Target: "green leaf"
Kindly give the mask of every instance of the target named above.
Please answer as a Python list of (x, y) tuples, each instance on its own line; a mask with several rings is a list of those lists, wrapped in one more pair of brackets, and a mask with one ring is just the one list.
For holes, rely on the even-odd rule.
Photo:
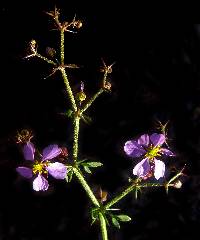
[(92, 217), (94, 218), (92, 218), (91, 226), (96, 222), (97, 218)]
[(84, 162), (88, 160), (89, 159), (85, 159), (77, 161), (77, 164), (80, 164), (85, 165), (83, 164), (82, 163)]
[(90, 174), (92, 173), (90, 169), (86, 166), (83, 166), (85, 171)]
[(94, 224), (98, 217), (98, 216), (97, 212), (93, 209), (92, 208), (91, 215), (92, 220), (91, 225), (93, 225)]
[(87, 166), (92, 167), (94, 168), (99, 167), (103, 165), (101, 162), (87, 162), (87, 164), (86, 162)]
[(92, 220), (91, 224), (92, 226), (99, 217), (99, 207), (95, 207), (91, 209), (90, 212)]
[(73, 175), (73, 170), (69, 170), (67, 173), (66, 178), (65, 178), (68, 183), (71, 182)]
[(116, 218), (117, 217), (112, 216), (112, 222), (113, 224), (116, 228), (120, 229), (120, 224)]
[(117, 219), (122, 222), (126, 222), (131, 221), (131, 218), (127, 215), (117, 215)]
[(73, 111), (74, 110), (68, 109), (65, 113), (66, 116), (70, 118), (72, 117)]
[(109, 222), (105, 214), (104, 213), (104, 218), (107, 226), (110, 226)]

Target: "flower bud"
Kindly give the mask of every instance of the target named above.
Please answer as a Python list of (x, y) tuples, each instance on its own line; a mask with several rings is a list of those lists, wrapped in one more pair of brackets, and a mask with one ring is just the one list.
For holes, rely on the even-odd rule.
[(110, 82), (106, 82), (103, 87), (105, 90), (109, 90), (110, 91), (112, 86)]
[(76, 99), (81, 102), (85, 100), (86, 98), (86, 94), (83, 92), (81, 91), (76, 94)]
[(30, 48), (30, 51), (34, 54), (36, 54), (37, 50), (37, 45), (36, 40), (32, 39), (29, 44)]
[(182, 182), (179, 180), (178, 180), (174, 183), (173, 187), (179, 189), (182, 187)]
[(75, 28), (80, 29), (83, 25), (82, 21), (78, 20), (76, 21), (74, 21), (73, 26)]

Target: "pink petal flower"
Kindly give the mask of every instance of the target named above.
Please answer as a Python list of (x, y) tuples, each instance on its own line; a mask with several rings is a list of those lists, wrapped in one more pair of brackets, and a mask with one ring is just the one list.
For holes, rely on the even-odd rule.
[(48, 182), (43, 176), (39, 174), (34, 180), (33, 183), (33, 189), (36, 191), (45, 191), (47, 190), (49, 186)]
[(48, 167), (45, 169), (47, 169), (49, 174), (53, 176), (54, 178), (59, 179), (65, 179), (67, 172), (67, 168), (64, 164), (57, 162), (53, 162), (55, 163), (50, 163)]
[(139, 145), (136, 141), (132, 140), (128, 141), (127, 141), (124, 146), (124, 150), (126, 153), (128, 155), (132, 157), (139, 157), (146, 153), (146, 152), (141, 145)]
[(155, 164), (154, 175), (157, 180), (162, 177), (164, 176), (165, 172), (165, 166), (164, 162), (163, 162), (159, 160), (154, 159), (156, 160), (154, 160)]
[(28, 142), (23, 146), (23, 153), (24, 157), (26, 160), (30, 160), (33, 161), (34, 159), (35, 148), (33, 144), (34, 143)]
[(32, 178), (33, 174), (32, 173), (32, 169), (25, 167), (17, 167), (16, 170), (20, 175), (24, 177), (29, 179)]
[(142, 145), (146, 147), (149, 145), (149, 135), (148, 134), (144, 134), (142, 135), (141, 135), (137, 141), (139, 145)]
[(170, 150), (165, 148), (161, 148), (162, 155), (163, 154), (167, 156), (175, 156), (175, 154), (171, 151)]
[(160, 146), (164, 143), (166, 139), (164, 134), (160, 134), (154, 133), (150, 136), (150, 140), (154, 146), (158, 146), (159, 145)]
[(42, 160), (45, 161), (43, 160), (48, 160), (52, 159), (56, 157), (62, 152), (61, 148), (57, 147), (59, 146), (55, 144), (54, 145), (50, 145), (43, 150), (43, 156)]
[(144, 159), (138, 163), (134, 168), (133, 170), (133, 174), (138, 176), (139, 177), (143, 177), (147, 175), (150, 171), (151, 170), (150, 165), (148, 159)]

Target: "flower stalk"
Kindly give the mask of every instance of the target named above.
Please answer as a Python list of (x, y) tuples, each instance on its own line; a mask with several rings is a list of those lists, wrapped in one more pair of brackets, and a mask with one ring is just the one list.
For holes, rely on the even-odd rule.
[(76, 163), (78, 155), (78, 146), (79, 132), (80, 122), (80, 118), (77, 114), (74, 119), (74, 123), (73, 121), (74, 127), (74, 132), (73, 139), (74, 137), (73, 144), (73, 159), (74, 163)]
[(60, 33), (60, 59), (61, 65), (64, 65), (64, 30), (65, 29), (61, 28)]
[(94, 95), (85, 105), (82, 109), (81, 108), (80, 114), (84, 113), (92, 104), (104, 91), (104, 89), (102, 88), (95, 94)]
[(101, 229), (102, 240), (108, 240), (107, 228), (105, 219), (102, 213), (100, 211), (99, 213), (99, 217)]
[(100, 207), (100, 205), (94, 194), (86, 181), (84, 177), (80, 171), (80, 170), (75, 167), (73, 167), (73, 171), (77, 178), (79, 182), (82, 186), (86, 192), (91, 201), (96, 207)]
[(64, 82), (66, 89), (66, 90), (68, 94), (68, 96), (71, 102), (73, 110), (75, 113), (77, 110), (77, 108), (74, 95), (70, 86), (68, 78), (64, 67), (60, 67), (60, 71), (61, 71)]
[(43, 60), (49, 64), (51, 64), (55, 66), (57, 66), (57, 64), (53, 61), (45, 57), (38, 53), (36, 53), (35, 56)]
[(136, 185), (134, 184), (132, 184), (123, 191), (115, 197), (103, 207), (105, 207), (105, 209), (108, 209), (112, 206), (118, 202), (127, 195), (131, 192), (136, 188)]

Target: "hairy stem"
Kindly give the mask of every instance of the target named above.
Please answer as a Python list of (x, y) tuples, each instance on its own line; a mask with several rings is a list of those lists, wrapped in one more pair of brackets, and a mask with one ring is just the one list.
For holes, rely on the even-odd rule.
[[(75, 100), (74, 95), (70, 86), (67, 76), (64, 66), (64, 30), (61, 29), (60, 50), (60, 55), (61, 67), (59, 68), (62, 74), (68, 95), (72, 105), (73, 110), (75, 115), (73, 125), (74, 125), (73, 146), (73, 160), (75, 164), (75, 167), (73, 167), (73, 171), (80, 183), (86, 192), (91, 201), (96, 207), (100, 208), (100, 204), (81, 172), (76, 166), (77, 159), (78, 155), (78, 146), (79, 146), (78, 142), (79, 136), (80, 118), (81, 114), (87, 109), (88, 109), (95, 100), (103, 91), (103, 89), (100, 89), (90, 100), (83, 109), (79, 112)], [(107, 233), (106, 222), (104, 217), (102, 213), (100, 211), (99, 213), (99, 219), (101, 228), (102, 240), (108, 240)]]
[(64, 67), (61, 67), (60, 70), (62, 74), (63, 79), (65, 84), (68, 95), (72, 105), (72, 107), (75, 113), (77, 110), (77, 108), (74, 96), (68, 80), (68, 78), (65, 70)]
[[(100, 204), (90, 187), (86, 181), (84, 177), (79, 169), (75, 167), (73, 167), (74, 174), (75, 174), (79, 181), (82, 186), (86, 192), (91, 201), (96, 207), (100, 207)], [(74, 163), (76, 163), (78, 154), (78, 142), (79, 130), (80, 118), (79, 116), (75, 116), (74, 123), (74, 134), (73, 153), (73, 157)], [(107, 229), (105, 220), (103, 215), (100, 211), (99, 213), (99, 219), (101, 228), (102, 240), (108, 240), (107, 233)]]
[[(100, 205), (98, 201), (88, 184), (84, 178), (81, 172), (75, 167), (73, 167), (74, 174), (75, 174), (79, 181), (82, 186), (86, 192), (91, 201), (96, 207), (100, 207)], [(107, 232), (107, 228), (105, 219), (102, 213), (100, 211), (99, 213), (99, 218), (101, 230), (102, 240), (108, 240)]]
[(114, 198), (109, 202), (105, 205), (105, 209), (107, 209), (111, 207), (113, 205), (119, 201), (132, 191), (135, 187), (135, 185), (132, 185), (130, 186), (123, 191)]
[(62, 28), (60, 32), (61, 33), (60, 38), (60, 57), (61, 65), (64, 65), (64, 31)]
[(100, 211), (99, 213), (99, 217), (101, 229), (102, 240), (108, 240), (107, 229), (106, 222), (104, 217), (102, 213)]
[(100, 205), (94, 194), (84, 178), (81, 172), (75, 167), (73, 167), (74, 174), (75, 174), (79, 181), (82, 186), (86, 192), (91, 201), (95, 206), (100, 207)]
[(103, 77), (103, 86), (105, 86), (107, 78), (108, 72), (106, 70)]
[(53, 61), (45, 57), (38, 53), (36, 53), (35, 56), (45, 61), (50, 64), (55, 65), (53, 66), (57, 66), (57, 64)]
[(74, 121), (74, 132), (73, 139), (74, 137), (73, 142), (73, 159), (74, 163), (76, 163), (78, 155), (78, 144), (79, 132), (80, 118), (79, 116), (75, 116)]
[(80, 113), (81, 114), (87, 110), (92, 104), (96, 99), (98, 96), (104, 92), (104, 89), (102, 88), (89, 100), (81, 110)]
[(136, 188), (140, 188), (151, 187), (162, 187), (166, 185), (164, 184), (150, 183), (140, 184), (136, 183), (132, 183), (132, 184), (119, 194), (105, 205), (105, 209), (108, 209), (109, 208), (118, 202), (127, 195), (131, 192)]

